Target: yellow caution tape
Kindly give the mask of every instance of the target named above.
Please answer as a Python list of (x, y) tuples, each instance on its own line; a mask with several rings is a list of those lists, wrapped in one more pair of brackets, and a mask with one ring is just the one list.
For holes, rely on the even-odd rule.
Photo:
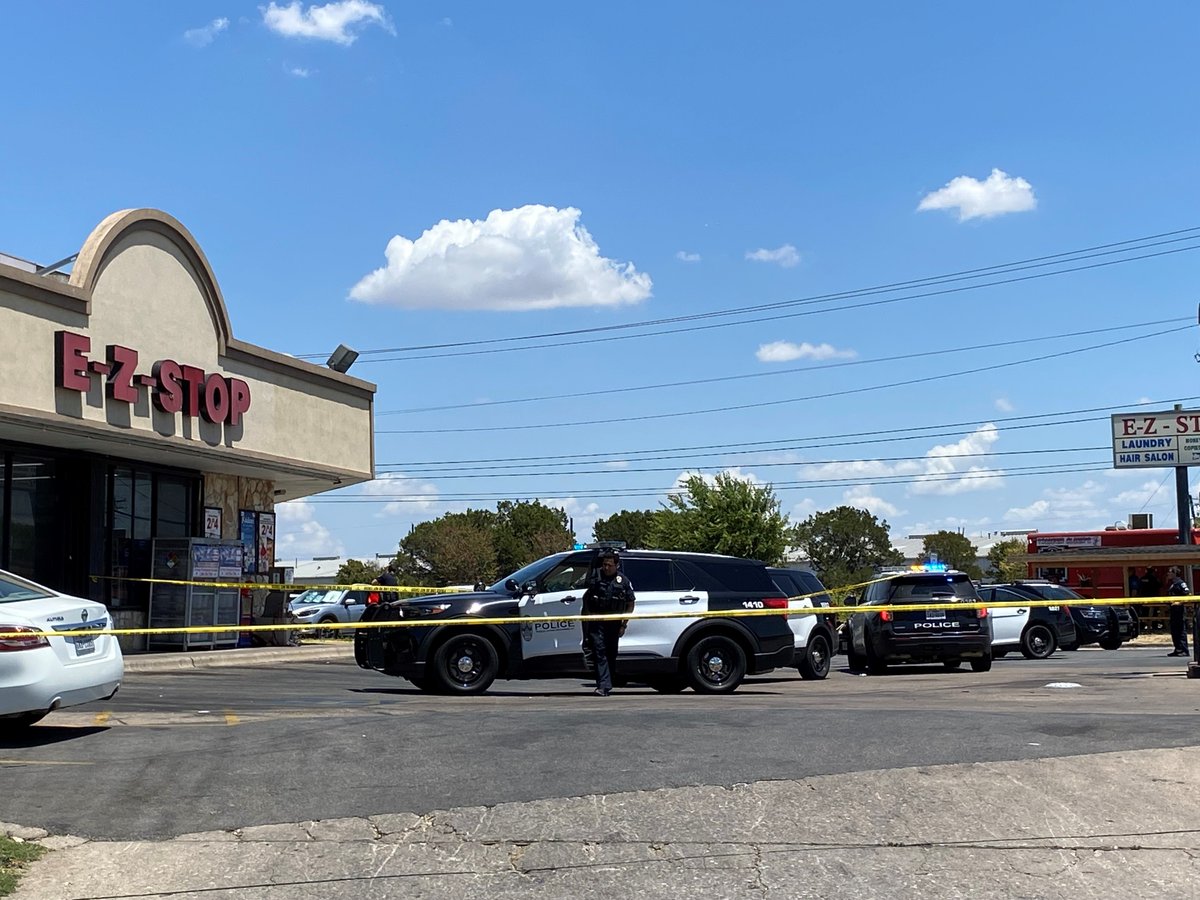
[[(426, 616), (393, 620), (349, 623), (292, 623), (261, 625), (214, 625), (155, 628), (140, 628), (45, 631), (36, 633), (46, 637), (95, 637), (100, 635), (203, 634), (234, 632), (299, 631), (323, 629), (332, 630), (367, 630), (375, 628), (393, 628), (524, 624), (540, 620), (567, 621), (626, 621), (683, 618), (733, 618), (763, 616), (797, 616), (866, 613), (882, 611), (905, 612), (945, 609), (967, 610), (1081, 605), (1094, 606), (1128, 605), (1128, 598), (1111, 598), (1072, 603), (1055, 600), (1010, 601), (990, 603), (978, 601), (964, 602), (863, 605), (851, 607), (819, 607), (791, 609), (757, 608), (649, 613), (545, 616), (464, 617), (444, 618)], [(0, 632), (0, 639), (34, 636), (35, 632)], [(1163, 598), (1175, 602), (1196, 602), (1200, 596)], [(800, 595), (790, 601), (812, 595)]]

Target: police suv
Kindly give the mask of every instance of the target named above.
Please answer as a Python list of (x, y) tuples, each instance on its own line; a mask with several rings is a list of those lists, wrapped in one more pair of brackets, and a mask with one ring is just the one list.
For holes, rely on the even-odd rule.
[[(355, 633), (355, 657), (359, 666), (406, 678), (422, 690), (453, 694), (479, 694), (497, 679), (587, 677), (590, 673), (583, 656), (580, 621), (565, 618), (580, 615), (583, 592), (596, 576), (597, 548), (544, 557), (479, 592), (401, 599), (368, 607), (361, 622), (419, 621), (419, 626), (363, 628)], [(634, 615), (656, 612), (687, 613), (676, 618), (631, 619), (619, 645), (618, 677), (672, 693), (691, 687), (700, 693), (734, 692), (746, 674), (761, 674), (793, 663), (793, 636), (786, 617), (788, 599), (772, 582), (762, 562), (726, 556), (658, 551), (621, 551), (621, 568), (637, 595)], [(704, 612), (779, 609), (780, 615), (699, 617)], [(499, 625), (473, 621), (493, 617), (520, 617), (520, 624)]]
[(794, 636), (795, 657), (794, 664), (804, 680), (825, 679), (829, 672), (834, 651), (837, 646), (836, 634), (837, 630), (835, 613), (809, 613), (797, 611), (818, 608), (831, 608), (832, 602), (819, 578), (812, 572), (773, 566), (767, 570), (773, 581), (789, 598), (789, 609), (793, 611), (788, 621)]
[[(881, 572), (893, 576), (868, 585), (861, 599), (847, 597), (846, 606), (874, 607), (855, 610), (845, 627), (850, 670), (865, 670), (872, 674), (885, 674), (889, 664), (941, 662), (948, 669), (958, 668), (966, 659), (975, 672), (989, 671), (992, 665), (991, 645), (992, 637), (987, 608), (956, 608), (956, 604), (981, 602), (974, 585), (965, 573), (949, 570), (939, 564), (930, 564), (905, 570)], [(919, 610), (891, 610), (888, 606), (924, 606)]]

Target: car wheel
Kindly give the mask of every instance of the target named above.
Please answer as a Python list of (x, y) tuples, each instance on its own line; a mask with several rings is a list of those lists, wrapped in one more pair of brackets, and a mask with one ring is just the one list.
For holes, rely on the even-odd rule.
[(943, 660), (943, 667), (948, 670), (957, 670), (961, 668), (962, 663), (962, 659), (956, 659), (952, 660)]
[(1106, 637), (1098, 642), (1100, 647), (1106, 650), (1115, 650), (1119, 649), (1123, 642), (1119, 637)]
[(499, 659), (495, 646), (485, 637), (475, 632), (454, 634), (438, 647), (433, 656), (433, 672), (429, 683), (437, 689), (453, 694), (467, 695), (482, 693), (494, 682), (499, 670)]
[(824, 634), (819, 633), (810, 635), (808, 643), (804, 649), (798, 665), (798, 670), (803, 680), (821, 680), (826, 678), (830, 669), (832, 655), (830, 642)]
[(888, 665), (886, 660), (878, 657), (873, 651), (868, 640), (865, 645), (865, 651), (866, 669), (868, 674), (879, 676), (887, 674)]
[(1003, 649), (993, 648), (991, 653), (993, 660), (1002, 658), (1006, 656), (1009, 651), (1007, 649)]
[(746, 655), (737, 641), (726, 635), (711, 635), (700, 638), (687, 652), (686, 659), (688, 680), (695, 691), (703, 693), (731, 693), (739, 686), (746, 673)]
[(979, 658), (970, 660), (971, 669), (975, 672), (986, 672), (991, 670), (992, 666), (992, 659), (990, 655)]
[(48, 714), (48, 711), (31, 711), (0, 718), (0, 735), (15, 736), (42, 719)]
[(659, 678), (643, 679), (642, 682), (657, 692), (667, 694), (672, 694), (679, 693), (686, 689), (688, 685), (684, 679), (679, 677), (661, 677)]
[(1056, 648), (1056, 638), (1052, 630), (1046, 625), (1039, 623), (1034, 623), (1027, 628), (1022, 636), (1020, 648), (1022, 654), (1026, 659), (1037, 660), (1045, 659), (1052, 655)]
[[(328, 638), (337, 636), (337, 631), (334, 629), (319, 627), (313, 630), (314, 637), (321, 638)], [(338, 618), (331, 616), (327, 616), (319, 620), (318, 626), (326, 626), (338, 622)]]

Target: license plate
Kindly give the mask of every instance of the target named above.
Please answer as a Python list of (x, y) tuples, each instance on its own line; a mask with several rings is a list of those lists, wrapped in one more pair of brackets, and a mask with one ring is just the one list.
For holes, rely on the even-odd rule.
[(76, 655), (80, 656), (89, 654), (95, 651), (95, 641), (91, 638), (75, 638), (74, 643)]
[(940, 620), (944, 620), (946, 617), (946, 611), (943, 609), (927, 609), (925, 616), (927, 620), (933, 619)]

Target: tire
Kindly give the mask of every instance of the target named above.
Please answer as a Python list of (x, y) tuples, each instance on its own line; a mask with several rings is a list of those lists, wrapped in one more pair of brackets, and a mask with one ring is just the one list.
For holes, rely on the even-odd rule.
[(433, 656), (433, 671), (427, 675), (430, 687), (437, 691), (458, 695), (470, 695), (482, 693), (493, 683), (499, 671), (499, 657), (495, 647), (484, 635), (474, 632), (460, 632), (449, 637), (438, 647)]
[(992, 666), (992, 657), (989, 655), (984, 657), (969, 660), (972, 671), (977, 672), (986, 672), (991, 670)]
[(688, 686), (687, 682), (682, 678), (678, 677), (660, 677), (658, 678), (643, 679), (642, 682), (658, 693), (671, 694), (679, 693), (685, 690)]
[(798, 670), (803, 680), (822, 680), (826, 678), (830, 670), (832, 655), (831, 645), (826, 635), (822, 633), (814, 633), (809, 636), (809, 642), (802, 652), (798, 665)]
[(1027, 627), (1022, 635), (1020, 648), (1022, 654), (1026, 659), (1035, 660), (1045, 659), (1052, 655), (1057, 647), (1057, 639), (1052, 629), (1047, 625), (1040, 623), (1034, 623)]
[(956, 659), (952, 660), (943, 660), (943, 667), (947, 670), (957, 670), (961, 668), (962, 663), (962, 659)]
[(991, 653), (993, 660), (1002, 658), (1006, 656), (1009, 651), (1006, 649), (1001, 649), (993, 648)]
[(869, 675), (878, 676), (886, 675), (888, 667), (887, 661), (877, 656), (872, 650), (868, 639), (865, 644), (865, 649), (866, 669)]
[(1123, 642), (1119, 637), (1106, 637), (1106, 638), (1098, 642), (1100, 647), (1106, 650), (1116, 650), (1120, 648)]
[[(319, 627), (313, 630), (313, 636), (316, 638), (328, 638), (337, 636), (337, 631), (333, 629)], [(318, 625), (324, 625), (335, 624), (339, 621), (336, 617), (326, 616), (319, 620)]]
[(731, 693), (740, 685), (746, 673), (746, 654), (738, 642), (730, 636), (723, 634), (713, 634), (699, 638), (686, 653), (686, 664), (687, 680), (695, 691), (708, 694)]

